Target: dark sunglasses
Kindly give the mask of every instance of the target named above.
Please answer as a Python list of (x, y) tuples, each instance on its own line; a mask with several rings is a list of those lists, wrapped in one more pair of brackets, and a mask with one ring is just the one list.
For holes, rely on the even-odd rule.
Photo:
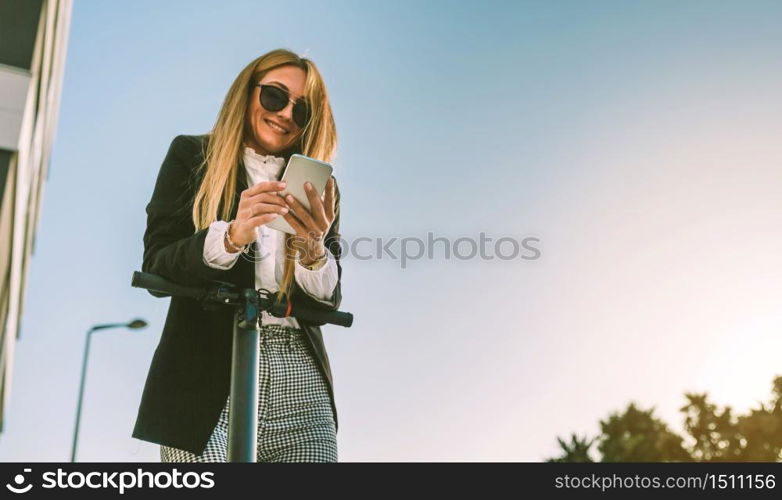
[[(281, 88), (273, 85), (263, 84), (256, 84), (260, 89), (260, 103), (267, 111), (279, 111), (285, 108), (291, 100), (288, 92)], [(300, 128), (304, 128), (308, 122), (310, 117), (310, 110), (309, 105), (304, 98), (299, 98), (294, 103), (292, 113), (293, 120)]]

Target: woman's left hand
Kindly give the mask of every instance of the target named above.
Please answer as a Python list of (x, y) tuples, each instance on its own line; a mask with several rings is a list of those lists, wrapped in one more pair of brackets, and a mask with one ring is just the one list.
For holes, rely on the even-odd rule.
[(300, 256), (300, 262), (305, 265), (309, 265), (325, 255), (324, 239), (335, 218), (335, 179), (331, 176), (326, 185), (323, 202), (318, 195), (314, 188), (309, 182), (305, 183), (304, 188), (311, 208), (309, 211), (289, 193), (284, 199), (291, 210), (282, 217), (291, 225), (296, 232), (292, 239), (294, 245)]

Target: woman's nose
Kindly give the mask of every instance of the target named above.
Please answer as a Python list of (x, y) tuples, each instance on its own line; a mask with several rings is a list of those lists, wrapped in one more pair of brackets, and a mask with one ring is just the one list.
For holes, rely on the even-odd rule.
[(284, 117), (289, 123), (292, 123), (292, 115), (293, 103), (289, 102), (285, 107), (277, 112), (280, 116)]

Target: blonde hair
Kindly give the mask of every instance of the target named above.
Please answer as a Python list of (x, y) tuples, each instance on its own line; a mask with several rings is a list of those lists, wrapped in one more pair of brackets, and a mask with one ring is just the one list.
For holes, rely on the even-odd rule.
[[(254, 86), (271, 70), (284, 65), (291, 65), (304, 69), (306, 76), (303, 94), (311, 106), (311, 118), (303, 130), (299, 139), (287, 150), (276, 154), (283, 156), (287, 160), (291, 154), (297, 153), (330, 163), (335, 151), (337, 139), (336, 129), (324, 81), (316, 66), (312, 61), (289, 50), (280, 48), (271, 51), (250, 62), (238, 75), (231, 86), (209, 136), (204, 154), (204, 162), (198, 167), (203, 170), (203, 179), (193, 201), (192, 220), (197, 231), (205, 228), (216, 219), (229, 220), (234, 201), (239, 162), (242, 158), (245, 129), (245, 118)], [(293, 235), (285, 233), (286, 254), (283, 277), (277, 296), (289, 295), (293, 280), (295, 259), (295, 250), (289, 241)]]

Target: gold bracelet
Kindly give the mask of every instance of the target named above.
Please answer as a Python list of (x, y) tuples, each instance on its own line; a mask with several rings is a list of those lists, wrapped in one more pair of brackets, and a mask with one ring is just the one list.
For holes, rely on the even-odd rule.
[(231, 220), (228, 224), (225, 233), (225, 239), (228, 244), (231, 248), (237, 250), (233, 253), (241, 252), (245, 252), (249, 249), (249, 245), (240, 246), (234, 243), (230, 237), (230, 232), (231, 224), (233, 224), (234, 220)]
[(299, 258), (299, 263), (305, 268), (309, 270), (316, 270), (321, 267), (322, 267), (322, 265), (327, 259), (326, 253), (324, 251), (324, 254), (319, 257), (314, 261), (308, 265), (301, 263), (301, 261)]

